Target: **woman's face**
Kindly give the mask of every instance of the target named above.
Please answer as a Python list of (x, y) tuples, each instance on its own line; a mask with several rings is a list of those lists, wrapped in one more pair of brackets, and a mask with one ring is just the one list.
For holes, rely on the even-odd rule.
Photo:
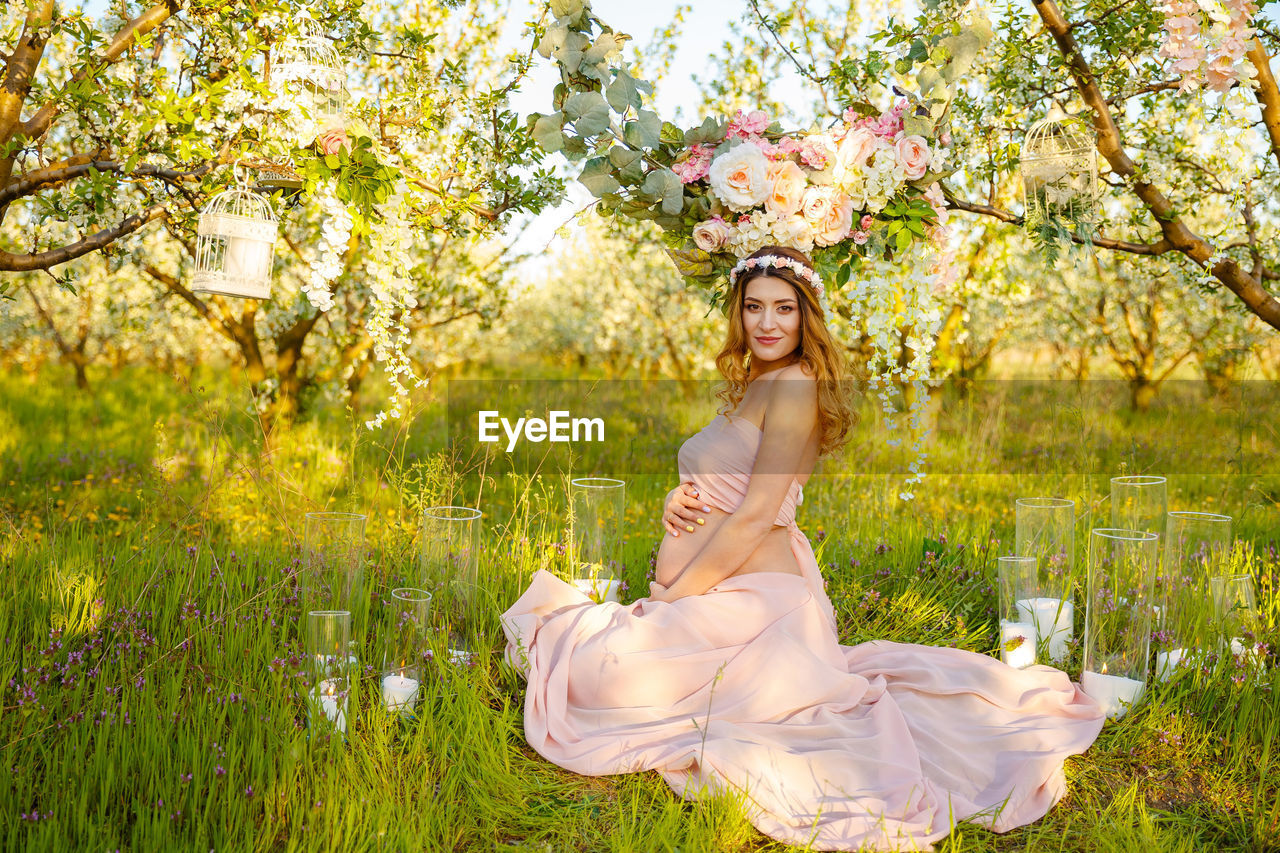
[(748, 344), (754, 361), (762, 371), (767, 371), (776, 365), (789, 363), (792, 355), (801, 344), (801, 315), (797, 297), (791, 285), (784, 280), (766, 275), (754, 278), (748, 282), (743, 298), (742, 321)]

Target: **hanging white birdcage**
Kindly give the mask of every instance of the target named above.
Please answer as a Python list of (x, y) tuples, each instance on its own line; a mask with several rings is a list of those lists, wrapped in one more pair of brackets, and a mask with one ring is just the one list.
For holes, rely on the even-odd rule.
[(268, 200), (250, 189), (241, 177), (237, 175), (237, 186), (213, 197), (201, 212), (197, 230), (196, 268), (191, 291), (231, 296), (265, 299), (270, 297), (273, 252), (278, 230), (277, 219)]
[(1096, 137), (1093, 128), (1078, 118), (1071, 117), (1055, 106), (1046, 119), (1036, 122), (1027, 132), (1022, 146), (1020, 166), (1025, 216), (1028, 223), (1041, 223), (1054, 218), (1080, 223), (1092, 223), (1098, 202), (1098, 167)]
[(272, 49), (268, 84), (278, 105), (282, 106), (292, 135), (300, 145), (306, 145), (325, 129), (343, 126), (344, 118), (346, 72), (342, 56), (317, 22), (310, 18), (301, 18), (297, 35), (288, 35)]

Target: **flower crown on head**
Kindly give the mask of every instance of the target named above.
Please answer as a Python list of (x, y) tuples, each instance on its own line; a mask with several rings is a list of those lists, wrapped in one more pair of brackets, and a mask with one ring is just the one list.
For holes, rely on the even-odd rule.
[(798, 260), (785, 256), (767, 255), (741, 259), (729, 274), (729, 281), (731, 285), (735, 284), (739, 276), (746, 271), (757, 268), (765, 269), (769, 267), (790, 269), (811, 286), (819, 300), (824, 296), (824, 286), (821, 278), (815, 270)]

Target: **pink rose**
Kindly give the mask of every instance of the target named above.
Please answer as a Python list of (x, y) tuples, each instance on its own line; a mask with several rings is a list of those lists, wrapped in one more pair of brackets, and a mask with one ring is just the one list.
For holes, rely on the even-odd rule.
[(853, 202), (848, 196), (841, 195), (828, 212), (827, 216), (816, 226), (814, 242), (816, 246), (830, 246), (842, 241), (848, 236), (852, 226)]
[(727, 244), (732, 229), (723, 218), (717, 216), (699, 223), (695, 227), (693, 231), (693, 238), (697, 247), (707, 252), (717, 252), (723, 250)]
[(781, 218), (792, 215), (800, 209), (807, 182), (803, 170), (795, 163), (788, 159), (770, 164), (768, 171), (771, 188), (765, 203), (766, 210)]
[(874, 152), (877, 146), (875, 134), (866, 128), (856, 128), (845, 135), (839, 144), (837, 151), (837, 160), (846, 171), (856, 168), (864, 168), (869, 158)]
[(337, 155), (341, 150), (350, 148), (350, 140), (345, 130), (341, 127), (332, 127), (322, 132), (316, 139), (316, 146), (322, 155)]
[(861, 219), (859, 225), (860, 230), (867, 231), (869, 230), (873, 222), (873, 217), (869, 214), (864, 214)]
[(860, 245), (865, 245), (868, 240), (868, 233), (863, 230), (857, 230), (852, 233), (852, 238), (855, 244)]
[(930, 158), (930, 152), (926, 141), (923, 137), (916, 135), (910, 135), (900, 138), (895, 145), (898, 162), (902, 165), (905, 177), (909, 180), (917, 180), (926, 174)]

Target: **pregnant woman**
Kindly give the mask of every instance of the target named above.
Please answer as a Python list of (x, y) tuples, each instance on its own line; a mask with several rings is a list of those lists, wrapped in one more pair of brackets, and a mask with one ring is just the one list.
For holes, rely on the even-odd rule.
[(817, 458), (842, 444), (852, 415), (839, 393), (840, 357), (824, 325), (820, 279), (803, 252), (768, 246), (738, 264), (730, 277), (728, 340), (716, 363), (727, 381), (722, 412), (681, 447), (678, 460), (682, 483), (669, 494), (662, 521), (666, 529), (650, 597), (629, 604), (593, 604), (576, 588), (543, 571), (503, 617), (508, 660), (528, 678), (524, 728), (531, 747), (558, 765), (589, 776), (655, 770), (684, 798), (728, 790), (742, 794), (754, 826), (777, 839), (822, 850), (926, 850), (962, 819), (1002, 832), (1038, 819), (1065, 793), (1063, 759), (1086, 750), (1101, 729), (1104, 713), (1061, 672), (1043, 665), (1019, 671), (985, 655), (955, 649), (877, 641), (842, 647), (813, 550), (795, 522), (795, 510)]

